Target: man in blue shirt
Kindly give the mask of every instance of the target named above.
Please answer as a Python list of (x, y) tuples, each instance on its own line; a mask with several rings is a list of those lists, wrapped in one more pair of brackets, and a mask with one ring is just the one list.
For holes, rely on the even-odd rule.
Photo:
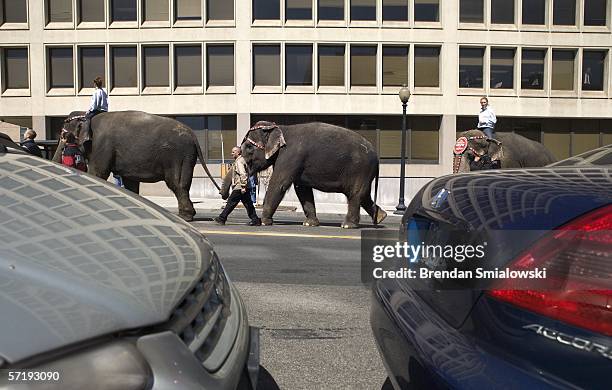
[(489, 105), (488, 99), (485, 96), (480, 99), (481, 110), (478, 116), (478, 120), (477, 129), (483, 131), (488, 138), (494, 138), (495, 134), (495, 126), (497, 121), (496, 116), (493, 110)]

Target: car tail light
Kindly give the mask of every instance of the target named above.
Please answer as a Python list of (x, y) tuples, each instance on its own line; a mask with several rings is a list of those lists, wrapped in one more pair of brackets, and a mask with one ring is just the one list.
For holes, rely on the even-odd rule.
[(547, 268), (547, 279), (538, 282), (537, 290), (533, 289), (534, 280), (505, 279), (495, 284), (488, 294), (498, 299), (557, 320), (612, 337), (612, 204), (586, 214), (551, 232), (523, 253), (509, 266), (510, 270), (528, 270), (537, 268)]

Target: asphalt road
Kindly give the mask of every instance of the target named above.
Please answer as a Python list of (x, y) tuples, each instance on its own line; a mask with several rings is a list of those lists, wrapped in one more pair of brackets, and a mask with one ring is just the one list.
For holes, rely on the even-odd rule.
[[(360, 230), (340, 230), (341, 215), (320, 215), (322, 227), (308, 228), (301, 226), (303, 215), (294, 213), (278, 213), (275, 217), (275, 225), (267, 227), (244, 227), (247, 220), (244, 210), (236, 210), (230, 217), (227, 225), (219, 226), (209, 220), (216, 214), (198, 212), (195, 226), (206, 235), (213, 244), (232, 281), (236, 284), (247, 306), (250, 323), (261, 328), (261, 361), (281, 389), (380, 389), (386, 375), (372, 336), (369, 322), (370, 290), (360, 281)], [(397, 228), (398, 219), (390, 218), (389, 228)]]

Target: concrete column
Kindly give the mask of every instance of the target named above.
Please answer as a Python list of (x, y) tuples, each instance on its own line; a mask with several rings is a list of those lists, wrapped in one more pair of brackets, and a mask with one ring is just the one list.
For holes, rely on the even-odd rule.
[(237, 122), (236, 120), (237, 128), (237, 135), (236, 144), (240, 143), (248, 131), (250, 127), (250, 113), (237, 113)]
[(439, 152), (440, 159), (438, 159), (443, 170), (443, 174), (448, 174), (452, 173), (453, 148), (456, 140), (456, 115), (447, 114), (442, 116), (440, 131), (440, 138), (441, 140), (440, 145), (441, 149)]
[(38, 136), (37, 139), (50, 139), (50, 135), (47, 134), (46, 117), (44, 116), (32, 116), (32, 128), (36, 131)]

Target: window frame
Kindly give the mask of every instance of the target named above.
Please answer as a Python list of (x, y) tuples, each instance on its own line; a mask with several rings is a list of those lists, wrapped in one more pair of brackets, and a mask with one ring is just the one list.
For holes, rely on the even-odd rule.
[(313, 12), (317, 27), (347, 27), (349, 22), (349, 12), (348, 8), (350, 5), (348, 0), (343, 0), (343, 18), (340, 20), (330, 20), (326, 19), (322, 20), (319, 17), (319, 4), (320, 0), (315, 0), (315, 4), (316, 10), (313, 9)]
[[(172, 90), (173, 64), (171, 46), (169, 42), (148, 42), (145, 44), (140, 44), (140, 55), (141, 59), (140, 64), (140, 83), (141, 87), (140, 91), (141, 95), (170, 95)], [(145, 81), (146, 75), (145, 67), (146, 61), (145, 50), (148, 48), (153, 48), (156, 47), (168, 48), (168, 86), (147, 86)]]
[(521, 31), (549, 31), (551, 23), (552, 13), (552, 0), (545, 0), (544, 9), (544, 24), (532, 24), (524, 23), (522, 14), (523, 10), (523, 3), (531, 0), (520, 0), (519, 3), (520, 9), (518, 13), (518, 17), (520, 18), (520, 22), (518, 24), (520, 27)]
[[(457, 67), (458, 65), (457, 74), (458, 77), (457, 82), (458, 95), (477, 96), (481, 96), (485, 94), (486, 87), (488, 84), (487, 74), (487, 70), (489, 67), (488, 55), (489, 51), (489, 47), (485, 45), (486, 46), (475, 45), (470, 44), (466, 45), (457, 45)], [(482, 63), (482, 78), (483, 86), (480, 88), (460, 87), (460, 83), (460, 78), (459, 78), (461, 62), (461, 49), (479, 49), (483, 50)]]
[[(233, 12), (233, 16), (231, 20), (224, 20), (216, 19), (210, 20), (208, 14), (208, 0), (202, 0), (201, 3), (203, 8), (202, 15), (202, 20), (206, 27), (236, 27), (236, 0), (225, 0), (232, 2)], [(251, 20), (253, 20), (253, 16), (251, 14)]]
[[(350, 55), (349, 46), (348, 42), (316, 42), (316, 57), (315, 61), (316, 67), (313, 77), (315, 78), (315, 89), (316, 93), (327, 94), (339, 94), (337, 93), (345, 94), (348, 92), (349, 74), (350, 69), (348, 56)], [(327, 47), (331, 46), (340, 47), (344, 47), (343, 64), (343, 86), (321, 86), (319, 81), (320, 77), (319, 48), (322, 46)]]
[(45, 0), (42, 2), (43, 10), (44, 30), (63, 29), (73, 29), (75, 25), (76, 13), (76, 8), (74, 0), (70, 0), (71, 22), (50, 22), (49, 8), (51, 0)]
[(108, 28), (113, 29), (121, 29), (125, 28), (134, 29), (138, 29), (141, 23), (141, 0), (136, 0), (136, 21), (114, 21), (112, 17), (112, 9), (113, 11), (112, 2), (116, 0), (106, 0)]
[[(346, 78), (348, 83), (348, 90), (349, 94), (377, 94), (379, 93), (378, 89), (381, 84), (379, 79), (382, 74), (380, 68), (381, 64), (380, 57), (380, 43), (364, 42), (350, 42), (349, 46), (348, 65), (349, 73)], [(374, 58), (375, 69), (374, 70), (374, 78), (375, 84), (368, 86), (353, 86), (352, 83), (352, 51), (353, 47), (364, 47), (373, 48), (376, 50)]]
[[(567, 47), (551, 46), (549, 50), (550, 50), (550, 69), (549, 67), (550, 81), (549, 88), (551, 97), (572, 97), (577, 98), (579, 94), (578, 81), (577, 77), (579, 73), (579, 65), (581, 61), (580, 52), (578, 47)], [(553, 81), (553, 71), (554, 57), (553, 55), (555, 50), (562, 51), (574, 51), (573, 82), (573, 90), (557, 90), (553, 89), (552, 85)]]
[(103, 6), (103, 22), (80, 22), (81, 8), (81, 0), (75, 0), (74, 19), (75, 24), (77, 29), (106, 29), (109, 18), (110, 13), (109, 6), (109, 2), (105, 0), (102, 0)]
[[(285, 85), (284, 74), (285, 73), (284, 66), (284, 43), (277, 41), (272, 42), (268, 41), (252, 41), (251, 45), (250, 60), (250, 85), (251, 93), (255, 94), (259, 94), (282, 93), (283, 87)], [(257, 86), (255, 83), (255, 46), (279, 46), (279, 86), (261, 85)]]
[(374, 27), (379, 26), (382, 22), (382, 0), (374, 0), (374, 10), (375, 12), (373, 20), (363, 20), (353, 19), (352, 12), (352, 2), (355, 0), (345, 0), (345, 8), (349, 8), (345, 12), (345, 17), (348, 17), (348, 22), (349, 26), (353, 28), (358, 27)]
[[(76, 67), (75, 48), (75, 44), (49, 44), (44, 46), (45, 74), (45, 96), (75, 96), (76, 86), (76, 80), (75, 71)], [(58, 48), (72, 48), (72, 71), (73, 87), (61, 88), (52, 88), (51, 84), (50, 63), (51, 56), (50, 55), (50, 50)]]
[[(0, 21), (0, 30), (29, 30), (30, 15), (29, 12), (29, 2), (32, 0), (25, 0), (26, 22), (4, 22), (4, 16)], [(4, 0), (0, 0), (0, 7), (4, 7)]]
[(488, 8), (488, 12), (487, 23), (491, 30), (504, 30), (508, 31), (517, 30), (519, 25), (519, 17), (520, 19), (519, 10), (519, 0), (512, 0), (514, 7), (513, 23), (509, 24), (501, 23), (494, 23), (492, 18), (493, 6), (493, 0), (485, 0), (489, 5), (485, 5), (485, 9)]
[(259, 26), (272, 27), (278, 27), (282, 26), (285, 19), (285, 6), (284, 8), (285, 0), (279, 0), (279, 19), (255, 19), (255, 2), (259, 0), (249, 0), (250, 4), (250, 13), (251, 25), (255, 27)]
[[(203, 58), (205, 68), (203, 68), (204, 74), (203, 80), (205, 92), (208, 94), (236, 94), (236, 81), (237, 77), (236, 66), (236, 41), (218, 41), (210, 42), (210, 41), (205, 43)], [(234, 86), (208, 86), (208, 46), (232, 46), (233, 50), (233, 74)], [(252, 65), (251, 68), (252, 71)]]
[[(2, 97), (27, 97), (31, 96), (31, 87), (32, 81), (31, 72), (30, 49), (29, 44), (3, 44), (0, 48), (0, 65), (2, 72), (0, 76), (0, 89)], [(5, 54), (6, 56), (6, 49), (25, 49), (27, 53), (27, 62), (28, 66), (27, 68), (28, 88), (5, 88), (7, 72)]]
[[(187, 41), (183, 42), (173, 42), (170, 48), (170, 52), (172, 55), (170, 67), (171, 76), (170, 85), (173, 94), (181, 95), (186, 94), (196, 95), (204, 93), (205, 77), (205, 61), (204, 57), (205, 53), (205, 47), (203, 42), (192, 42)], [(200, 86), (178, 86), (177, 79), (178, 75), (177, 73), (178, 67), (176, 63), (177, 61), (176, 49), (182, 47), (196, 47), (200, 46), (200, 76), (201, 82)]]
[[(610, 48), (606, 47), (580, 47), (578, 55), (579, 57), (579, 64), (578, 68), (579, 80), (578, 87), (580, 98), (608, 98), (610, 95), (610, 86), (609, 88), (610, 80)], [(584, 55), (584, 51), (599, 51), (606, 52), (606, 54), (603, 66), (603, 78), (602, 83), (603, 87), (603, 91), (592, 90), (594, 91), (583, 90), (583, 83), (582, 83)]]
[[(134, 43), (113, 43), (107, 45), (108, 61), (107, 67), (108, 71), (108, 79), (107, 86), (109, 95), (124, 96), (131, 96), (138, 95), (141, 87), (141, 61), (140, 44)], [(113, 81), (114, 74), (113, 73), (113, 48), (135, 48), (136, 56), (136, 86), (130, 87), (115, 87)]]
[[(315, 65), (315, 42), (309, 42), (293, 41), (289, 43), (283, 43), (284, 48), (283, 51), (283, 57), (281, 60), (284, 64), (283, 73), (283, 80), (284, 92), (288, 93), (303, 94), (313, 94), (315, 91), (315, 80), (317, 75)], [(287, 53), (286, 55), (287, 46), (310, 46), (312, 50), (311, 51), (311, 85), (288, 85), (287, 82)]]
[(316, 10), (318, 4), (318, 0), (310, 0), (311, 8), (311, 19), (287, 19), (287, 0), (282, 1), (281, 8), (283, 8), (283, 22), (285, 27), (313, 27), (315, 24), (315, 18), (318, 16)]
[[(146, 0), (138, 0), (137, 8), (140, 15), (138, 15), (139, 20), (141, 28), (165, 28), (170, 27), (173, 17), (172, 10), (175, 0), (168, 0), (168, 20), (164, 21), (147, 21), (145, 15), (146, 9), (145, 2)], [(159, 1), (165, 1), (161, 0)]]
[(575, 21), (575, 25), (560, 25), (554, 24), (554, 10), (555, 2), (560, 0), (549, 0), (550, 16), (549, 20), (550, 26), (551, 31), (558, 32), (578, 32), (580, 29), (582, 24), (581, 20), (583, 19), (583, 11), (584, 0), (573, 0), (575, 3), (575, 16), (574, 14)]
[[(444, 44), (428, 43), (411, 44), (411, 55), (410, 53), (412, 68), (412, 74), (408, 76), (415, 94), (430, 95), (442, 95), (443, 93), (444, 78), (441, 69), (444, 59)], [(416, 54), (417, 48), (439, 48), (438, 65), (438, 87), (430, 87), (416, 86), (415, 82), (416, 78)]]
[[(519, 74), (517, 81), (517, 87), (519, 92), (519, 96), (534, 97), (548, 97), (551, 86), (551, 74), (552, 68), (549, 63), (552, 61), (552, 49), (548, 46), (534, 46), (530, 45), (528, 46), (520, 46), (519, 45), (517, 59), (520, 55)], [(543, 69), (543, 88), (539, 90), (535, 89), (522, 89), (522, 60), (523, 50), (545, 50)]]
[(109, 90), (109, 80), (108, 76), (109, 72), (108, 65), (108, 45), (104, 44), (97, 44), (93, 43), (91, 44), (80, 44), (76, 45), (76, 63), (77, 67), (75, 72), (77, 80), (76, 84), (77, 94), (79, 96), (89, 96), (93, 93), (94, 89), (91, 85), (84, 86), (80, 85), (81, 79), (81, 48), (104, 48), (104, 73), (102, 76), (104, 79), (104, 86), (107, 91)]
[(579, 6), (581, 11), (579, 13), (580, 17), (579, 24), (581, 31), (585, 32), (602, 33), (608, 33), (612, 32), (612, 16), (611, 12), (612, 8), (612, 0), (606, 0), (606, 11), (605, 15), (606, 17), (606, 21), (605, 25), (601, 26), (585, 25), (586, 5), (586, 0), (580, 0)]
[[(411, 58), (410, 56), (413, 49), (413, 45), (406, 43), (397, 42), (395, 43), (381, 43), (379, 51), (380, 53), (380, 59), (379, 72), (380, 76), (378, 81), (380, 86), (381, 94), (388, 95), (397, 95), (400, 87), (394, 86), (384, 86), (384, 49), (387, 47), (396, 47), (407, 48), (408, 50), (406, 61), (407, 63), (407, 77), (408, 79), (406, 85), (409, 89), (411, 84), (412, 79), (411, 74), (412, 69)], [(411, 92), (412, 95), (412, 89)]]
[[(520, 79), (518, 79), (519, 73), (517, 67), (517, 59), (518, 47), (513, 45), (506, 46), (500, 45), (491, 45), (488, 49), (488, 68), (487, 81), (486, 88), (489, 95), (494, 96), (517, 96), (518, 86)], [(510, 50), (514, 50), (513, 65), (513, 84), (512, 88), (499, 89), (490, 87), (491, 82), (492, 52), (497, 49)]]
[(411, 25), (415, 28), (440, 29), (442, 29), (444, 16), (444, 12), (442, 12), (442, 8), (445, 0), (438, 0), (438, 17), (439, 21), (435, 22), (431, 21), (416, 21), (416, 15), (415, 0), (409, 0), (409, 13), (410, 17), (409, 20)]

